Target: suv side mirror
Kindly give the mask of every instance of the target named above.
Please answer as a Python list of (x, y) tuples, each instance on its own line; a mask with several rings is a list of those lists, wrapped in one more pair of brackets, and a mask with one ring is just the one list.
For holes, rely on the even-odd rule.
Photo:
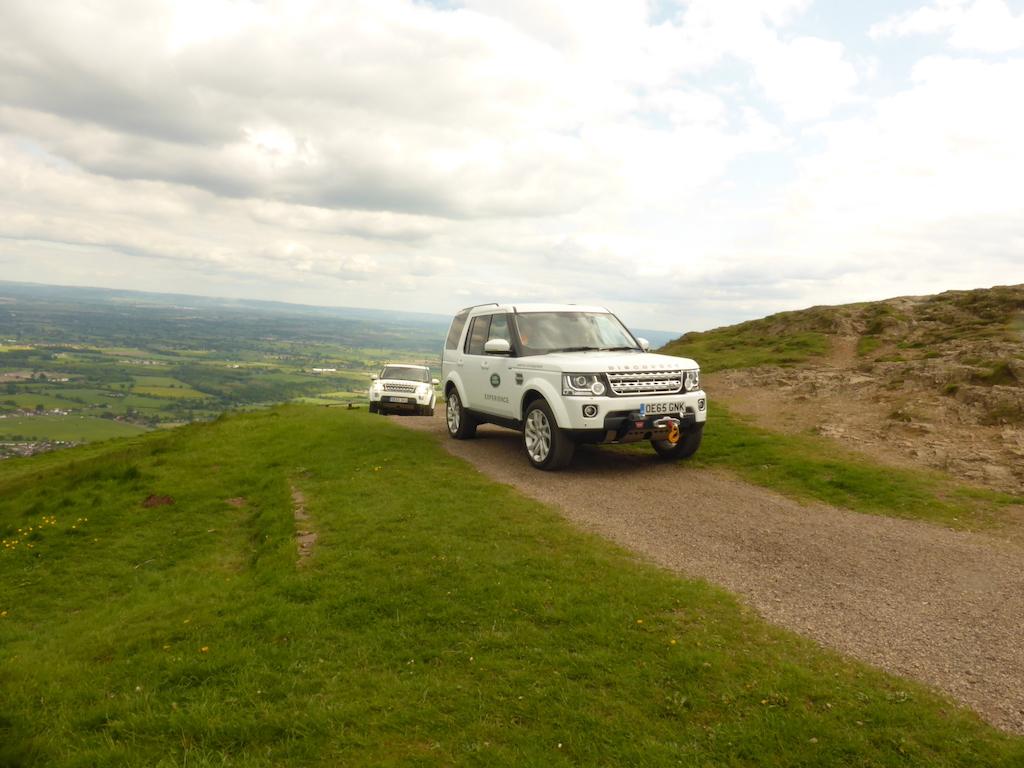
[(647, 352), (650, 348), (650, 342), (646, 339), (637, 337), (637, 341), (643, 351)]
[(508, 340), (499, 338), (487, 340), (484, 346), (484, 354), (506, 355), (511, 352), (511, 347)]
[(378, 374), (372, 374), (370, 378), (372, 379), (370, 380), (375, 380), (379, 379)]
[(432, 378), (431, 381), (432, 385), (436, 387), (437, 386), (438, 386), (440, 382), (437, 378)]

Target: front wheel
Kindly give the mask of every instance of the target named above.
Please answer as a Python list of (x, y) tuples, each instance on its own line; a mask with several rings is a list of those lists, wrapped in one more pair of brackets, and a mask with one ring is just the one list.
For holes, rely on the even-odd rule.
[(528, 406), (524, 421), (524, 445), (528, 459), (535, 468), (546, 470), (553, 470), (561, 468), (569, 464), (574, 454), (575, 444), (568, 434), (558, 426), (547, 403), (543, 400), (535, 400)]
[(687, 459), (697, 451), (701, 443), (704, 423), (697, 423), (691, 432), (679, 434), (675, 442), (668, 440), (652, 440), (651, 445), (662, 459), (669, 460)]
[(453, 388), (447, 395), (446, 410), (446, 421), (449, 435), (456, 439), (468, 439), (475, 436), (477, 426), (476, 422), (463, 406), (457, 390)]

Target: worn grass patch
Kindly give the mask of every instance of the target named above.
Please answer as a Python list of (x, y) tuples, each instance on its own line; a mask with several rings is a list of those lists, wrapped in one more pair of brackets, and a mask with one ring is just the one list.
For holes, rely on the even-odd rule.
[[(24, 766), (336, 766), (340, 765), (619, 766), (1014, 766), (1024, 761), (1024, 740), (1003, 735), (939, 696), (831, 653), (765, 623), (718, 589), (674, 577), (597, 538), (582, 534), (551, 510), (489, 480), (444, 452), (430, 436), (412, 433), (358, 411), (291, 406), (138, 438), (102, 451), (93, 446), (0, 468), (0, 536), (20, 542), (0, 553), (0, 764)], [(308, 567), (298, 569), (289, 483), (301, 489), (320, 540)], [(175, 501), (149, 509), (141, 503), (153, 494)]]

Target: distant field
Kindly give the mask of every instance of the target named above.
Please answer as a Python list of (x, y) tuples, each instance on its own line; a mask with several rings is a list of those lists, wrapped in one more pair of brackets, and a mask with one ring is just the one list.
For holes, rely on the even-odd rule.
[(179, 399), (204, 399), (208, 396), (196, 390), (167, 387), (137, 387), (132, 391), (137, 394), (145, 396)]
[[(131, 302), (120, 292), (0, 283), (8, 299), (0, 318), (0, 412), (58, 408), (83, 416), (116, 415), (150, 429), (158, 424), (206, 420), (230, 409), (246, 409), (305, 398), (324, 405), (338, 402), (331, 393), (364, 386), (383, 359), (416, 360), (437, 354), (448, 319), (350, 310), (341, 311), (263, 304), (242, 306), (237, 303), (140, 294)], [(313, 368), (334, 369), (336, 373), (313, 373)]]
[(116, 411), (119, 406), (124, 409), (132, 408), (138, 410), (144, 410), (148, 409), (161, 410), (166, 407), (166, 401), (156, 398), (139, 395), (133, 393), (125, 396), (124, 398), (110, 398), (111, 405), (111, 409)]
[(103, 390), (92, 388), (80, 388), (48, 387), (38, 390), (56, 397), (75, 402), (77, 408), (83, 405), (95, 405), (114, 402), (117, 398), (110, 397), (111, 392), (121, 394), (122, 390)]
[(0, 419), (0, 437), (9, 439), (15, 436), (21, 436), (27, 439), (74, 441), (94, 441), (140, 434), (146, 430), (141, 426), (86, 416), (55, 416), (45, 415), (43, 416), (22, 416)]
[(163, 355), (150, 350), (145, 350), (137, 348), (117, 347), (100, 347), (97, 351), (107, 355), (119, 357), (126, 357), (150, 360), (168, 359), (169, 356)]
[(203, 399), (209, 396), (184, 383), (169, 377), (136, 377), (136, 384), (131, 391), (136, 394), (157, 397), (181, 399)]
[(0, 410), (6, 407), (30, 410), (41, 404), (45, 409), (66, 408), (78, 407), (77, 403), (46, 393), (29, 393), (7, 394), (0, 393)]

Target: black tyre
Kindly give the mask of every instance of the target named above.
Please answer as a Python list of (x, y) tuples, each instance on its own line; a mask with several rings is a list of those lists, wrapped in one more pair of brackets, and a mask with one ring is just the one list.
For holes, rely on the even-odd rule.
[(558, 426), (546, 401), (539, 399), (532, 402), (527, 408), (524, 420), (524, 447), (530, 463), (536, 468), (544, 470), (555, 470), (564, 467), (570, 463), (575, 450), (575, 443), (568, 434)]
[(477, 425), (476, 421), (466, 410), (463, 406), (457, 390), (453, 387), (447, 395), (446, 410), (446, 421), (449, 435), (456, 439), (469, 439), (475, 436)]
[(380, 412), (379, 408), (379, 404), (375, 402), (370, 402), (368, 407), (369, 413), (378, 413)]
[(668, 440), (660, 441), (652, 440), (651, 445), (661, 458), (667, 460), (677, 460), (686, 459), (695, 454), (701, 444), (704, 424), (699, 422), (691, 431), (680, 433), (678, 440), (674, 443)]
[(421, 406), (417, 406), (417, 415), (422, 416), (434, 416), (434, 407), (429, 404)]

